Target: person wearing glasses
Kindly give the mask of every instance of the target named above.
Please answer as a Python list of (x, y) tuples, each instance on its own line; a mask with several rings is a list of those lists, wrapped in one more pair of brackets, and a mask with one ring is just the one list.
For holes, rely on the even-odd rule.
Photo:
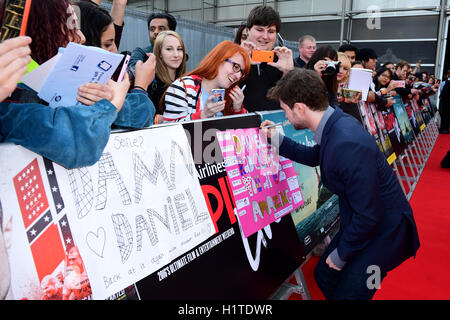
[[(164, 95), (165, 109), (163, 116), (164, 122), (170, 122), (185, 121), (210, 118), (215, 116), (239, 114), (248, 112), (243, 108), (244, 94), (242, 90), (239, 86), (240, 82), (246, 78), (250, 69), (250, 59), (245, 49), (232, 41), (223, 41), (208, 53), (203, 60), (199, 63), (198, 67), (186, 75), (174, 81), (169, 87)], [(225, 89), (224, 99), (220, 99), (217, 95), (213, 93), (213, 89)]]

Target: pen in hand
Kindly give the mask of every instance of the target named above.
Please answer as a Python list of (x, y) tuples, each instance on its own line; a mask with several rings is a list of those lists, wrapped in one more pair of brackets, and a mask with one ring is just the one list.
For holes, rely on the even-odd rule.
[(282, 122), (277, 122), (279, 123), (275, 123), (267, 126), (264, 126), (264, 128), (269, 128), (277, 126), (281, 126), (282, 124)]

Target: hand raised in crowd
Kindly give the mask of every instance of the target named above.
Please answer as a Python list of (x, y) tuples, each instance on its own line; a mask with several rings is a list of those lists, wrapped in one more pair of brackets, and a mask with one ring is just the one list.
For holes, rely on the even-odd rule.
[(107, 85), (107, 86), (111, 88), (113, 93), (112, 99), (110, 101), (117, 109), (118, 113), (121, 109), (123, 105), (128, 92), (130, 86), (130, 82), (128, 73), (126, 71), (124, 78), (121, 82), (117, 82), (110, 79)]
[(393, 105), (394, 103), (394, 99), (395, 98), (391, 97), (387, 99), (386, 107), (389, 107)]
[(242, 104), (244, 100), (244, 94), (242, 90), (239, 86), (236, 85), (235, 87), (230, 90), (229, 95), (231, 98), (233, 102), (233, 109), (235, 112), (239, 112), (242, 108)]
[(107, 85), (103, 84), (93, 83), (86, 83), (86, 84), (78, 88), (78, 93), (77, 100), (85, 105), (90, 106), (103, 99), (107, 99), (107, 100), (111, 101), (113, 94), (112, 88)]
[(216, 97), (212, 94), (207, 100), (203, 109), (201, 112), (201, 119), (204, 119), (209, 118), (213, 116), (217, 113), (222, 111), (225, 107), (225, 101), (221, 101), (215, 102), (211, 101)]
[(373, 91), (369, 91), (367, 95), (367, 99), (366, 99), (368, 103), (372, 103), (375, 102), (375, 93)]
[[(244, 41), (241, 43), (241, 47), (242, 47), (246, 50), (249, 55), (250, 59), (251, 59), (253, 50), (257, 50), (257, 47), (253, 42), (249, 41)], [(260, 64), (261, 62), (251, 60), (251, 64)]]
[(147, 89), (150, 84), (153, 80), (155, 76), (156, 60), (154, 53), (147, 53), (148, 58), (146, 62), (138, 61), (135, 66), (135, 80), (134, 85), (142, 88)]
[(323, 71), (325, 71), (326, 67), (326, 60), (318, 60), (314, 66), (314, 70), (318, 73), (321, 78), (323, 74)]
[(31, 52), (29, 45), (31, 42), (31, 37), (16, 37), (5, 41), (0, 44), (0, 101), (2, 101), (14, 91), (20, 78), (27, 72), (27, 66), (31, 60), (30, 56)]
[(276, 55), (277, 55), (279, 61), (275, 62), (268, 63), (268, 65), (275, 67), (285, 74), (294, 68), (292, 50), (286, 47), (277, 47), (273, 50)]
[[(85, 105), (90, 106), (103, 99), (108, 99), (118, 110), (119, 113), (124, 101), (130, 85), (128, 73), (125, 73), (124, 79), (120, 82), (116, 82), (111, 80), (106, 84), (88, 83), (78, 88), (78, 93), (77, 100)], [(125, 94), (123, 96), (123, 91), (126, 88)]]

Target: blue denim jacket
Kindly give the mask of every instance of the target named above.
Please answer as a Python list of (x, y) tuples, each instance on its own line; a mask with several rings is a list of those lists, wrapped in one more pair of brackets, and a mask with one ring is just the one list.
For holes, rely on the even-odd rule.
[(153, 46), (151, 43), (149, 46), (142, 48), (138, 47), (133, 50), (128, 64), (128, 70), (132, 72), (134, 75), (135, 67), (136, 63), (140, 60), (144, 62), (148, 59), (147, 53), (152, 53), (153, 51)]
[(99, 101), (90, 107), (82, 106), (76, 106), (52, 108), (40, 103), (34, 91), (17, 88), (23, 91), (26, 96), (25, 103), (7, 100), (0, 104), (0, 142), (12, 142), (20, 145), (53, 161), (69, 169), (92, 165), (99, 159), (109, 139), (112, 123), (120, 127), (141, 128), (152, 124), (155, 112), (155, 108), (143, 90), (132, 90), (132, 93), (128, 94), (121, 110), (118, 114), (114, 105), (105, 99)]
[(99, 159), (109, 139), (112, 124), (117, 116), (116, 108), (108, 100), (104, 99), (90, 107), (78, 106), (52, 108), (42, 104), (34, 103), (18, 103), (3, 101), (0, 105), (0, 142), (11, 142), (22, 146), (51, 160), (69, 169), (92, 165)]

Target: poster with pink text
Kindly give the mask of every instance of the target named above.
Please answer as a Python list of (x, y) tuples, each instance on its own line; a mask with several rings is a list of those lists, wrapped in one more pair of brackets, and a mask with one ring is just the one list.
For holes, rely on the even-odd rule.
[(292, 161), (278, 155), (278, 150), (267, 143), (266, 137), (260, 134), (258, 128), (250, 128), (222, 131), (217, 131), (217, 137), (222, 153), (227, 173), (236, 205), (237, 214), (245, 237), (249, 236), (299, 207), (304, 203), (297, 177)]

